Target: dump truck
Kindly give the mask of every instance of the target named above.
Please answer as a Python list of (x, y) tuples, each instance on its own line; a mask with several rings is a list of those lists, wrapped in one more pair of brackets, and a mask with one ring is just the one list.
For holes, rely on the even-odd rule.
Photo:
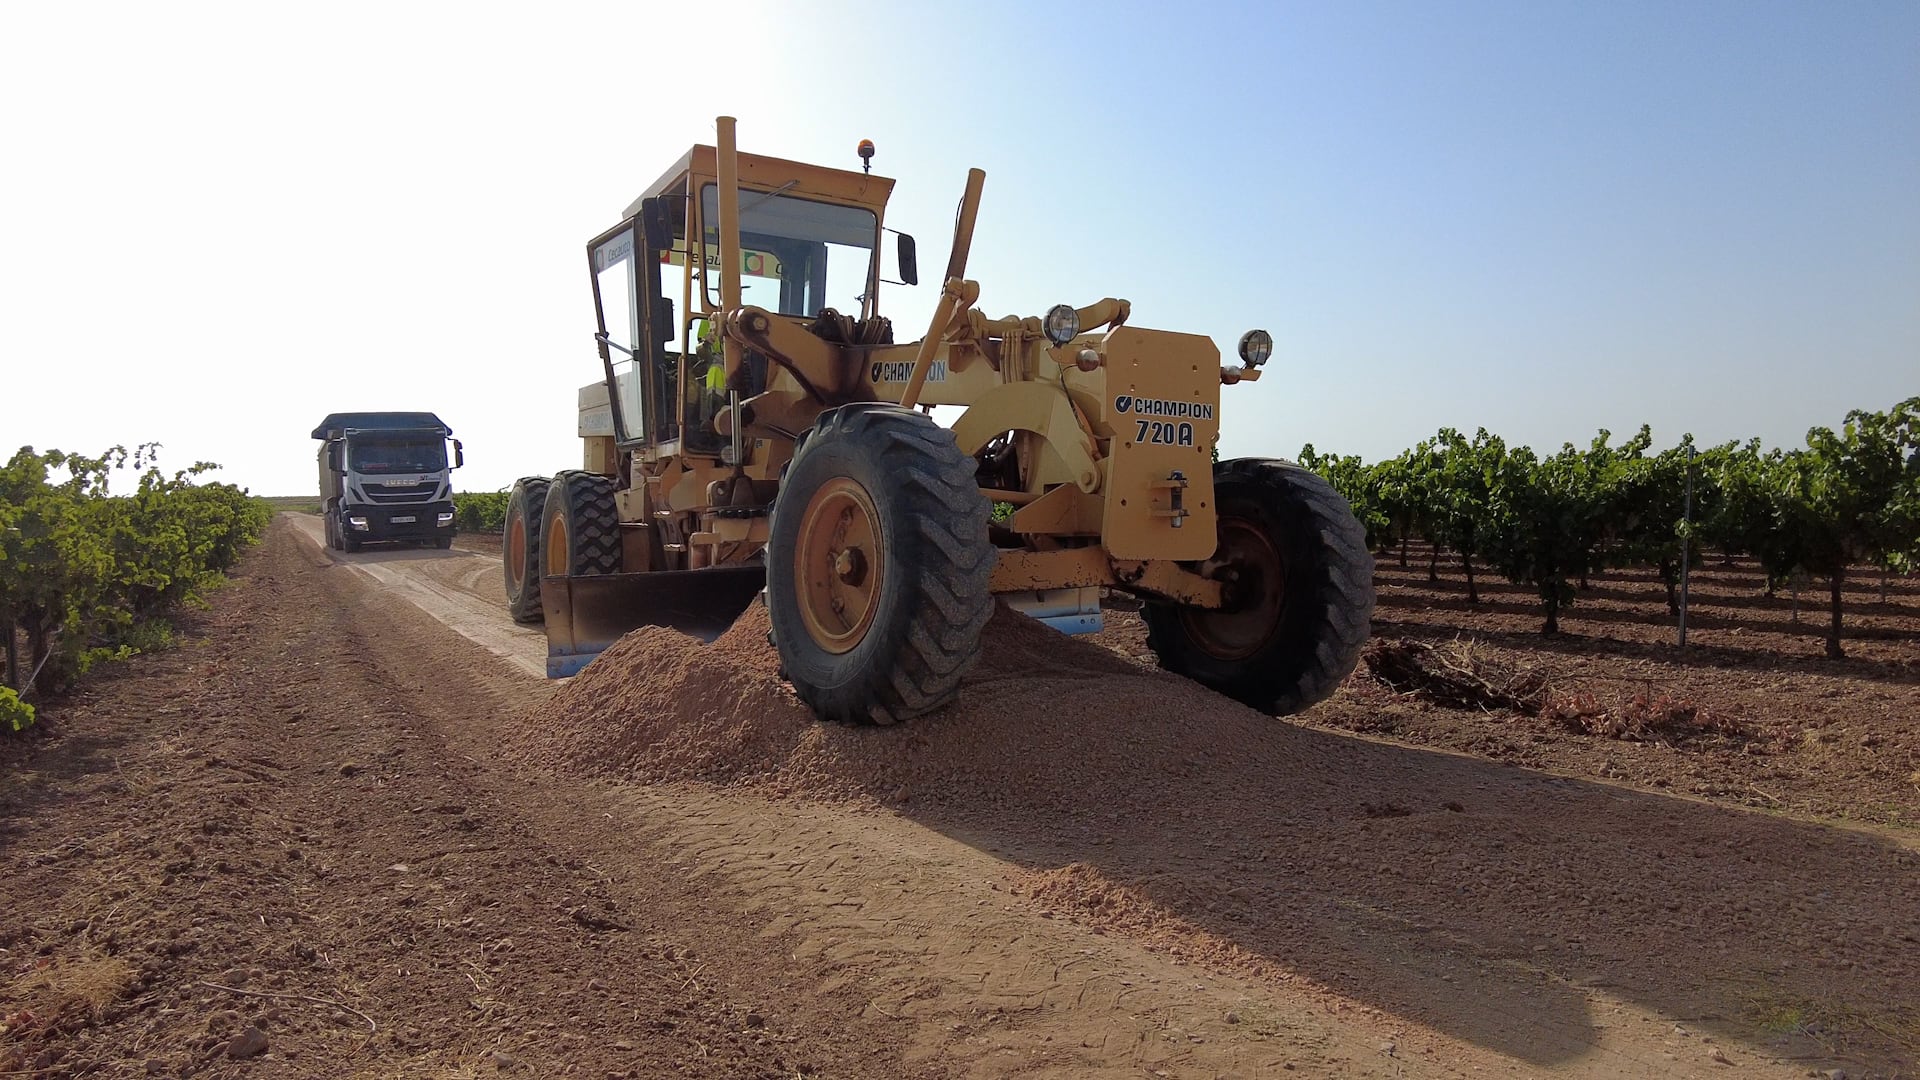
[[(1132, 326), (1127, 300), (1056, 305), (1042, 315), (989, 316), (966, 269), (986, 177), (969, 171), (928, 330), (918, 341), (896, 342), (881, 287), (918, 285), (917, 247), (884, 217), (894, 181), (871, 173), (872, 143), (860, 143), (860, 172), (740, 153), (732, 118), (718, 118), (716, 145), (695, 145), (586, 247), (601, 378), (580, 392), (581, 467), (513, 485), (503, 536), (506, 596), (515, 619), (545, 623), (551, 677), (571, 676), (625, 633), (646, 624), (671, 625), (709, 641), (763, 596), (784, 676), (823, 719), (891, 724), (953, 701), (997, 601), (1070, 631), (1098, 627), (1102, 594), (1137, 597), (1158, 663), (1271, 714), (1294, 712), (1326, 697), (1353, 667), (1370, 630), (1372, 559), (1349, 505), (1316, 474), (1277, 458), (1216, 459), (1222, 388), (1257, 380), (1274, 347), (1267, 331), (1246, 331), (1230, 366), (1209, 336)], [(897, 278), (883, 279), (880, 252), (894, 246)], [(949, 427), (933, 419), (934, 406), (960, 409)]]
[(453, 438), (451, 465), (447, 451), (452, 429), (431, 412), (344, 412), (329, 414), (311, 433), (321, 443), (318, 453), (319, 481), (327, 547), (352, 553), (369, 543), (404, 543), (451, 548), (457, 529), (449, 469), (464, 465), (463, 444)]

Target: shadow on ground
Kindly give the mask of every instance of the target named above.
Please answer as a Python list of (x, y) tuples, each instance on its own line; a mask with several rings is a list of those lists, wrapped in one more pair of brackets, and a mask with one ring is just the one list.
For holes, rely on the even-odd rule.
[[(929, 827), (1059, 879), (1053, 897), (1097, 925), (1117, 898), (1073, 883), (1092, 874), (1258, 960), (1501, 1053), (1547, 1066), (1589, 1054), (1599, 1035), (1589, 992), (1617, 997), (1753, 1045), (1812, 1033), (1876, 1066), (1912, 1069), (1920, 1053), (1920, 855), (1915, 841), (1558, 777), (1465, 757), (1368, 741), (1267, 718), (1166, 675), (1109, 667), (1075, 687), (1054, 662), (1035, 656), (982, 664), (999, 670), (965, 688), (964, 713), (917, 720), (909, 732), (863, 731), (847, 737), (901, 745), (902, 773), (872, 786), (878, 799), (902, 782), (913, 792), (903, 812)], [(911, 775), (913, 757), (970, 763), (939, 775)], [(1098, 703), (1061, 700), (1075, 689)], [(1063, 784), (1058, 762), (1076, 763)]]

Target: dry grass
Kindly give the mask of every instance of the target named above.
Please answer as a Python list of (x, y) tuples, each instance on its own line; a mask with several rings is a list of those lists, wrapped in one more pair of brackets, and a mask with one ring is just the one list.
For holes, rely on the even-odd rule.
[(0, 1041), (31, 1043), (39, 1034), (61, 1030), (80, 1017), (98, 1017), (107, 1006), (120, 999), (136, 982), (136, 971), (126, 960), (118, 957), (98, 956), (73, 959), (39, 958), (15, 976), (0, 994)]
[(1413, 695), (1455, 708), (1506, 709), (1534, 716), (1545, 706), (1552, 681), (1546, 668), (1507, 661), (1471, 638), (1459, 638), (1437, 645), (1409, 639), (1377, 639), (1368, 645), (1362, 657), (1371, 676), (1397, 693)]
[(1718, 735), (1738, 738), (1752, 735), (1745, 724), (1734, 718), (1715, 713), (1685, 697), (1658, 690), (1648, 689), (1608, 698), (1589, 692), (1551, 695), (1539, 715), (1558, 721), (1577, 733), (1630, 741), (1672, 743), (1703, 735)]
[(1789, 996), (1769, 986), (1747, 992), (1742, 1017), (1768, 1034), (1801, 1036), (1812, 1039), (1830, 1054), (1844, 1054), (1860, 1043), (1894, 1046), (1905, 1052), (1920, 1051), (1920, 1012), (1898, 1008), (1877, 1008), (1831, 996), (1816, 998)]
[(1687, 697), (1648, 684), (1620, 690), (1590, 689), (1582, 677), (1565, 675), (1546, 665), (1520, 662), (1469, 637), (1435, 644), (1409, 639), (1380, 639), (1369, 644), (1364, 655), (1367, 675), (1400, 695), (1416, 697), (1452, 708), (1503, 711), (1554, 721), (1579, 734), (1629, 741), (1675, 743), (1703, 736), (1748, 737), (1753, 734), (1741, 720), (1713, 711)]

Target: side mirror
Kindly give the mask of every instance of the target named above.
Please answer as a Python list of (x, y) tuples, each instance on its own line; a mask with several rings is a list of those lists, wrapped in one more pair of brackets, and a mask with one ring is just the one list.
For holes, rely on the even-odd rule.
[(916, 245), (913, 236), (900, 232), (897, 236), (897, 260), (901, 281), (907, 285), (918, 285)]
[(661, 295), (653, 300), (654, 316), (653, 323), (658, 344), (671, 346), (678, 338), (674, 304), (670, 298)]
[(641, 214), (643, 233), (647, 250), (654, 252), (664, 251), (673, 247), (673, 229), (666, 200), (659, 198), (643, 200)]
[(454, 454), (454, 463), (453, 467), (457, 469), (464, 465), (463, 445), (459, 439), (453, 440)]

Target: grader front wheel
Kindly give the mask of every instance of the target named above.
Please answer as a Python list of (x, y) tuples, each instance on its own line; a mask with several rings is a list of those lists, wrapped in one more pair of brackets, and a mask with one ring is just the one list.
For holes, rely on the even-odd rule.
[(886, 404), (855, 404), (824, 414), (806, 437), (787, 471), (773, 514), (767, 553), (767, 602), (776, 646), (796, 693), (824, 719), (888, 724), (926, 713), (954, 699), (961, 678), (977, 655), (979, 637), (993, 609), (989, 585), (994, 556), (985, 528), (991, 505), (976, 486), (973, 461), (961, 453), (950, 434), (921, 413)]
[(544, 500), (539, 561), (546, 576), (578, 577), (614, 574), (622, 570), (620, 528), (612, 478), (576, 469), (558, 473), (551, 481)]
[(1297, 712), (1328, 697), (1354, 667), (1368, 636), (1373, 605), (1372, 562), (1362, 529), (1345, 500), (1318, 475), (1290, 463), (1263, 459), (1238, 459), (1221, 463), (1215, 473), (1220, 545), (1211, 561), (1213, 573), (1226, 583), (1227, 606), (1218, 612), (1152, 603), (1144, 607), (1149, 644), (1164, 668), (1194, 679), (1259, 710), (1281, 716)]

